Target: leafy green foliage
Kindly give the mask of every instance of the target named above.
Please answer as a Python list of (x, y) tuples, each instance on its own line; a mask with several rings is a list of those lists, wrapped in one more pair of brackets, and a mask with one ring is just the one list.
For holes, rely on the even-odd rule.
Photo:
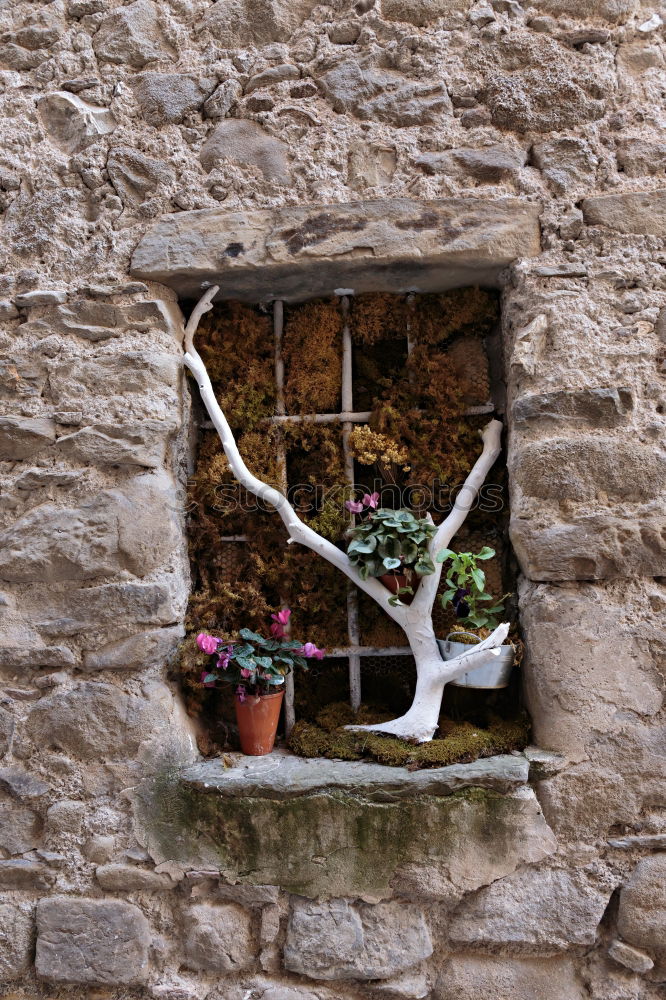
[(493, 597), (485, 591), (486, 578), (484, 571), (476, 564), (495, 557), (495, 550), (485, 545), (478, 554), (468, 553), (456, 553), (449, 549), (443, 549), (435, 556), (438, 562), (450, 562), (446, 577), (447, 589), (440, 595), (443, 609), (451, 604), (461, 625), (479, 628), (485, 627), (493, 629), (499, 624), (498, 616), (504, 609), (504, 602), (510, 594), (506, 594), (495, 603)]
[[(421, 576), (431, 574), (436, 570), (428, 550), (428, 544), (436, 531), (436, 527), (430, 519), (416, 517), (411, 511), (403, 509), (397, 510), (380, 508), (371, 512), (364, 521), (348, 529), (347, 535), (351, 540), (347, 549), (347, 554), (363, 580), (389, 573)], [(400, 593), (412, 593), (412, 587), (401, 587), (389, 602), (396, 604)]]

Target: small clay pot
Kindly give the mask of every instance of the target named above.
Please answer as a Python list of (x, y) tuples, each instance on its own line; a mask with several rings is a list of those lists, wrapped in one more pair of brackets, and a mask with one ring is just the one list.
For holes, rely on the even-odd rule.
[(273, 750), (280, 712), (284, 694), (284, 689), (276, 693), (264, 695), (247, 695), (243, 702), (236, 694), (235, 701), (236, 715), (242, 752), (247, 755), (257, 756), (269, 754)]
[[(397, 594), (399, 589), (410, 585), (414, 590), (414, 583), (410, 581), (407, 575), (402, 573), (395, 574), (393, 573), (387, 573), (382, 575), (378, 578), (391, 593)], [(407, 605), (411, 604), (414, 594), (405, 593), (400, 595), (400, 600)]]

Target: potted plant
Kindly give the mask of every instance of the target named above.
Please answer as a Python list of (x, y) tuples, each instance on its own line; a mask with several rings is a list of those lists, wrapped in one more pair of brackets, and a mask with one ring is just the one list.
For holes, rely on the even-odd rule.
[(388, 604), (410, 603), (418, 578), (435, 572), (435, 566), (429, 553), (428, 546), (437, 529), (430, 519), (416, 517), (411, 511), (404, 509), (396, 510), (378, 507), (379, 494), (364, 495), (361, 501), (347, 501), (345, 505), (350, 512), (361, 515), (362, 519), (347, 530), (346, 534), (351, 540), (346, 551), (352, 565), (356, 567), (362, 580), (377, 577), (392, 593)]
[(288, 608), (272, 615), (269, 639), (247, 628), (239, 630), (237, 639), (223, 639), (201, 632), (197, 637), (197, 644), (202, 652), (217, 657), (214, 666), (202, 672), (201, 681), (205, 687), (215, 687), (219, 680), (234, 685), (236, 715), (242, 752), (248, 755), (266, 755), (273, 749), (284, 692), (284, 679), (296, 666), (306, 670), (308, 658), (322, 659), (326, 651), (309, 642), (303, 643), (288, 636), (286, 632), (291, 612)]
[[(485, 590), (485, 573), (477, 564), (495, 556), (495, 549), (484, 546), (478, 554), (466, 553), (457, 553), (445, 548), (436, 555), (437, 562), (450, 562), (447, 572), (446, 581), (447, 588), (441, 596), (442, 607), (452, 606), (460, 623), (460, 628), (450, 632), (445, 640), (437, 640), (443, 659), (449, 660), (463, 653), (469, 645), (481, 642), (498, 624), (498, 615), (503, 611), (506, 598), (511, 595), (506, 594), (497, 602)], [(504, 644), (488, 652), (481, 664), (450, 683), (456, 686), (478, 688), (502, 688), (508, 685), (514, 659), (514, 647), (510, 644)]]

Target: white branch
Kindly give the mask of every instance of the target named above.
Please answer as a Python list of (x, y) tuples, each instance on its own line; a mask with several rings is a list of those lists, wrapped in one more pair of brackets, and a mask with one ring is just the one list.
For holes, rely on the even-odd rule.
[(252, 474), (241, 457), (232, 432), (224, 414), (217, 402), (204, 362), (194, 347), (193, 340), (199, 320), (203, 314), (212, 307), (212, 301), (219, 288), (213, 285), (204, 295), (195, 307), (186, 327), (184, 362), (197, 380), (201, 396), (213, 424), (218, 433), (233, 475), (249, 492), (273, 506), (289, 531), (289, 540), (302, 544), (316, 552), (340, 570), (360, 588), (376, 601), (399, 624), (404, 625), (406, 607), (388, 605), (388, 590), (376, 579), (362, 580), (346, 554), (303, 522), (283, 494)]
[(464, 522), (473, 506), (479, 491), (488, 473), (501, 451), (501, 442), (502, 422), (492, 419), (482, 430), (483, 449), (456, 498), (452, 511), (440, 524), (429, 545), (429, 551), (436, 567), (435, 573), (422, 577), (411, 607), (421, 614), (430, 614), (436, 597), (442, 571), (443, 564), (436, 560), (437, 553), (448, 546), (451, 540)]

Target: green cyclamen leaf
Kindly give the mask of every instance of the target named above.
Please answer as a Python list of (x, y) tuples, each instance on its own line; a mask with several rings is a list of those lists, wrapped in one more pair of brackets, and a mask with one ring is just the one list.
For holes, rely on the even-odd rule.
[(495, 550), (485, 545), (477, 555), (476, 559), (482, 560), (486, 560), (491, 558), (495, 556)]

